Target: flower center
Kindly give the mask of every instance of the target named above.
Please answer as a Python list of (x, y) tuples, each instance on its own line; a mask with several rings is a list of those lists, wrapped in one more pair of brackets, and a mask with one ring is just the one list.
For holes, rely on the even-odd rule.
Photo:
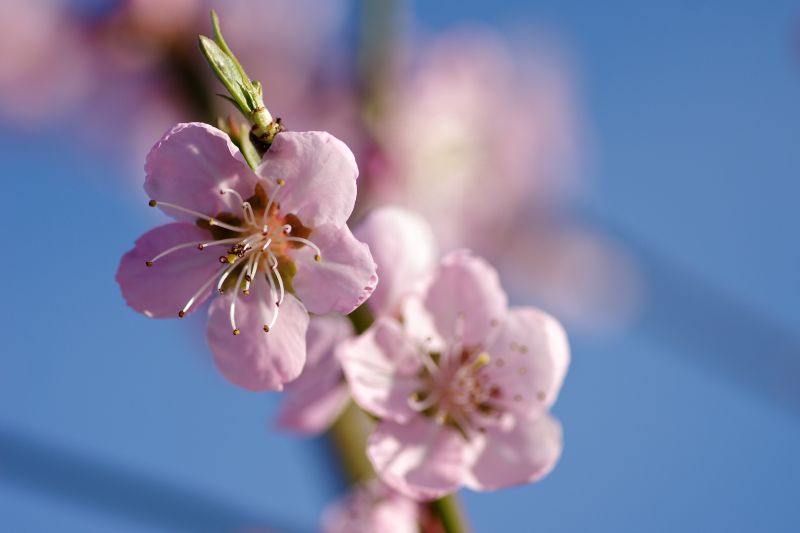
[(267, 333), (275, 326), (287, 290), (281, 265), (292, 265), (288, 250), (306, 246), (314, 250), (316, 261), (321, 261), (321, 251), (308, 237), (311, 231), (300, 223), (295, 215), (280, 213), (280, 205), (276, 199), (286, 180), (276, 179), (269, 197), (260, 182), (256, 187), (254, 195), (246, 201), (235, 189), (219, 188), (219, 194), (233, 196), (241, 207), (241, 214), (220, 213), (214, 217), (174, 204), (150, 199), (149, 206), (154, 207), (159, 206), (195, 216), (199, 225), (207, 228), (212, 233), (212, 239), (178, 244), (161, 252), (145, 263), (150, 268), (157, 262), (176, 251), (193, 247), (200, 251), (217, 246), (227, 247), (219, 259), (221, 268), (205, 281), (178, 312), (178, 317), (183, 317), (209, 287), (215, 282), (220, 295), (227, 290), (234, 290), (229, 309), (230, 321), (234, 336), (241, 333), (236, 324), (236, 304), (240, 292), (245, 296), (250, 294), (251, 286), (259, 273), (263, 273), (269, 287), (270, 317), (262, 328)]
[[(423, 367), (418, 377), (421, 387), (411, 395), (408, 401), (410, 406), (419, 413), (434, 419), (437, 423), (454, 428), (467, 440), (477, 432), (482, 433), (490, 426), (502, 424), (507, 414), (514, 413), (533, 399), (527, 377), (529, 371), (527, 367), (510, 364), (502, 357), (494, 357), (481, 346), (465, 346), (463, 341), (464, 317), (462, 312), (456, 322), (455, 333), (442, 350), (434, 351), (425, 346), (418, 348)], [(513, 352), (527, 353), (528, 347), (513, 341), (508, 348)], [(541, 391), (535, 394), (538, 401), (546, 401), (546, 393)], [(492, 328), (500, 324), (492, 320)]]

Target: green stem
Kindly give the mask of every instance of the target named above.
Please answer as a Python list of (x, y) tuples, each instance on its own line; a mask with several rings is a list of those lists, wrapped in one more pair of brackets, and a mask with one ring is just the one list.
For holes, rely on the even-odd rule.
[(456, 494), (452, 494), (433, 501), (428, 504), (428, 508), (439, 520), (445, 533), (467, 533), (469, 529)]
[(348, 481), (352, 485), (376, 476), (364, 452), (367, 435), (367, 425), (369, 421), (364, 413), (351, 401), (337, 420), (328, 431), (328, 435), (342, 463), (343, 469)]

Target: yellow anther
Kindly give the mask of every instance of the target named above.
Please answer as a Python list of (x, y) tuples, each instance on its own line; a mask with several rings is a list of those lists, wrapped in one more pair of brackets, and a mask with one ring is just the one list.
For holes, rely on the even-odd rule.
[(156, 207), (157, 205), (157, 201), (155, 200), (150, 200), (148, 203), (149, 206), (152, 207)]
[(282, 178), (280, 178), (276, 180), (276, 182), (278, 186), (282, 186), (285, 185), (285, 180)]
[(491, 358), (489, 352), (481, 352), (478, 356), (473, 363), (472, 366), (475, 370), (477, 370), (485, 366), (490, 362)]
[(235, 254), (228, 254), (226, 257), (226, 259), (229, 264), (233, 264), (236, 260), (238, 256)]
[(250, 294), (250, 290), (248, 289), (244, 289), (243, 292), (244, 295), (248, 295)]
[(238, 336), (240, 334), (240, 330), (238, 328), (233, 330), (233, 334), (234, 336)]
[(264, 324), (263, 329), (267, 334), (270, 330), (270, 329), (269, 325), (265, 325)]
[(147, 267), (151, 267), (153, 266), (153, 262), (151, 261), (146, 261), (145, 263)]
[(314, 257), (315, 261), (317, 262), (321, 262), (321, 258), (322, 259), (320, 254), (316, 254)]

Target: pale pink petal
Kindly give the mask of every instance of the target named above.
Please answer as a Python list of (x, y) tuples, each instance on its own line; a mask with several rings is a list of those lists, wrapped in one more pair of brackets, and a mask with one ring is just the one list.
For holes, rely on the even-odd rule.
[(355, 238), (347, 226), (322, 225), (316, 228), (308, 238), (321, 250), (321, 261), (315, 260), (316, 251), (310, 247), (305, 246), (292, 252), (298, 269), (292, 283), (295, 291), (310, 312), (322, 314), (332, 312), (346, 314), (351, 312), (368, 298), (378, 283), (375, 264), (370, 254), (368, 246)]
[[(441, 261), (432, 278), (423, 302), (434, 318), (437, 329), (447, 341), (463, 330), (463, 343), (467, 346), (475, 346), (481, 344), (486, 338), (493, 326), (503, 320), (507, 311), (507, 297), (500, 284), (497, 272), (484, 260), (465, 250), (460, 250), (449, 254)], [(463, 319), (463, 328), (459, 328), (457, 323)]]
[(411, 291), (433, 267), (436, 254), (436, 244), (431, 228), (422, 217), (414, 213), (398, 207), (384, 207), (371, 212), (354, 231), (356, 238), (366, 243), (378, 268), (380, 283), (369, 299), (368, 304), (373, 313), (379, 315), (398, 315), (402, 297)]
[(281, 390), (284, 384), (297, 378), (302, 371), (306, 358), (306, 333), (309, 317), (303, 305), (291, 295), (287, 295), (280, 307), (279, 317), (273, 328), (267, 334), (262, 327), (270, 321), (273, 306), (269, 304), (269, 288), (262, 275), (257, 275), (251, 287), (251, 294), (246, 296), (239, 292), (235, 308), (236, 324), (241, 334), (233, 335), (229, 317), (229, 309), (233, 294), (232, 289), (214, 301), (210, 307), (207, 338), (213, 352), (216, 365), (225, 377), (233, 383), (250, 390)]
[(421, 388), (417, 378), (421, 365), (417, 348), (404, 333), (401, 325), (393, 319), (379, 318), (364, 334), (342, 343), (337, 351), (337, 355), (347, 378), (353, 398), (361, 407), (379, 417), (400, 421), (405, 421), (416, 414), (409, 405), (409, 399), (413, 393)]
[(435, 323), (433, 316), (425, 306), (421, 296), (416, 294), (412, 294), (406, 296), (401, 305), (401, 315), (406, 333), (420, 346), (425, 346), (429, 352), (439, 352), (441, 353), (447, 349), (447, 342), (440, 335)]
[(458, 432), (451, 428), (437, 424), (420, 416), (414, 418), (408, 423), (402, 424), (386, 421), (381, 421), (367, 443), (367, 454), (376, 472), (384, 482), (400, 492), (414, 499), (423, 500), (435, 499), (457, 490), (462, 483), (465, 475), (466, 464), (465, 441)]
[(299, 378), (286, 385), (284, 397), (276, 423), (282, 428), (302, 434), (315, 434), (325, 430), (334, 422), (349, 401), (349, 393), (339, 361), (333, 354), (338, 343), (353, 335), (352, 327), (346, 318), (336, 315), (314, 317), (310, 322), (306, 336), (307, 358), (305, 367)]
[[(116, 277), (126, 302), (134, 309), (151, 318), (177, 317), (188, 301), (216, 272), (220, 273), (221, 266), (217, 255), (207, 250), (201, 251), (194, 245), (162, 257), (147, 268), (146, 263), (165, 250), (180, 244), (208, 240), (212, 237), (208, 231), (188, 223), (171, 223), (151, 230), (140, 237), (133, 248), (122, 257)], [(213, 284), (198, 294), (195, 304), (190, 309), (190, 313), (205, 300), (213, 288)]]
[(322, 532), (329, 533), (419, 533), (419, 503), (395, 491), (378, 480), (374, 480), (352, 488), (346, 496), (325, 510), (322, 520)]
[(302, 435), (316, 435), (325, 431), (336, 421), (347, 406), (350, 399), (349, 391), (343, 377), (339, 375), (335, 383), (327, 383), (317, 388), (309, 388), (305, 397), (301, 398), (297, 395), (284, 399), (276, 424), (282, 429)]
[(499, 386), (502, 396), (498, 399), (512, 411), (524, 416), (537, 417), (554, 404), (565, 376), (570, 358), (568, 341), (562, 326), (555, 318), (540, 310), (533, 308), (513, 308), (499, 326), (497, 334), (485, 348), (490, 355), (489, 364), (481, 371), (491, 376), (491, 381)]
[(295, 214), (305, 226), (313, 228), (325, 224), (344, 225), (352, 212), (356, 197), (356, 182), (358, 170), (354, 156), (346, 144), (325, 132), (285, 132), (278, 134), (256, 171), (258, 175), (273, 183), (280, 179), (286, 180), (278, 196), (281, 213)]
[[(236, 190), (245, 200), (253, 195), (257, 178), (245, 162), (240, 152), (225, 133), (211, 126), (201, 123), (183, 123), (175, 126), (150, 150), (145, 163), (146, 179), (144, 187), (150, 197), (160, 202), (169, 202), (213, 217), (222, 212), (241, 213), (240, 201), (232, 194), (220, 194), (221, 187)], [(194, 221), (198, 217), (162, 206), (165, 213), (179, 220)]]
[(472, 444), (476, 447), (476, 458), (465, 480), (465, 485), (475, 490), (493, 490), (510, 486), (534, 482), (542, 478), (552, 470), (561, 455), (562, 445), (562, 429), (558, 421), (547, 414), (533, 421), (521, 420), (509, 431), (504, 431), (497, 427), (491, 427)]

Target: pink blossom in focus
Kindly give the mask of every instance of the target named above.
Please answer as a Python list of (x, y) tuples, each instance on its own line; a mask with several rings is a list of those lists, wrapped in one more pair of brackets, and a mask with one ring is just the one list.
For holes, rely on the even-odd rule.
[(349, 313), (368, 297), (378, 280), (368, 246), (355, 239), (346, 224), (355, 202), (358, 171), (352, 153), (341, 141), (324, 132), (280, 133), (256, 170), (251, 170), (226, 134), (203, 123), (178, 124), (160, 140), (147, 156), (145, 189), (152, 199), (151, 203), (178, 220), (145, 233), (122, 259), (116, 276), (128, 305), (150, 317), (185, 316), (208, 298), (214, 287), (222, 294), (210, 305), (207, 337), (219, 369), (231, 381), (250, 390), (277, 390), (300, 374), (306, 358), (307, 311)]
[(354, 487), (343, 499), (326, 509), (322, 519), (322, 533), (418, 533), (420, 516), (418, 503), (398, 493), (376, 480)]
[(353, 329), (347, 318), (337, 315), (327, 315), (311, 318), (306, 337), (307, 354), (306, 365), (300, 377), (286, 385), (285, 391), (277, 422), (281, 428), (300, 434), (313, 435), (327, 430), (339, 416), (347, 405), (350, 398), (349, 391), (339, 362), (334, 356), (334, 351), (340, 342), (352, 336)]
[[(370, 213), (354, 230), (355, 237), (369, 246), (381, 280), (366, 303), (374, 316), (388, 316), (399, 317), (402, 302), (420, 283), (433, 267), (435, 259), (435, 244), (431, 230), (422, 218), (411, 212), (395, 207), (381, 207)], [(339, 416), (349, 400), (349, 392), (339, 361), (333, 354), (337, 344), (353, 336), (353, 330), (347, 319), (337, 316), (324, 316), (311, 319), (307, 335), (308, 356), (305, 369), (299, 378), (286, 386), (286, 392), (278, 420), (280, 427), (302, 434), (315, 434), (326, 430)]]
[(564, 330), (554, 318), (539, 310), (527, 307), (509, 309), (496, 272), (484, 261), (465, 251), (456, 251), (443, 258), (419, 298), (407, 299), (401, 321), (382, 317), (362, 336), (343, 343), (338, 352), (355, 402), (381, 420), (368, 442), (367, 454), (376, 471), (385, 483), (415, 499), (434, 499), (465, 486), (478, 490), (489, 490), (538, 480), (551, 470), (560, 456), (562, 441), (560, 424), (547, 413), (557, 397), (569, 363), (569, 350)]

